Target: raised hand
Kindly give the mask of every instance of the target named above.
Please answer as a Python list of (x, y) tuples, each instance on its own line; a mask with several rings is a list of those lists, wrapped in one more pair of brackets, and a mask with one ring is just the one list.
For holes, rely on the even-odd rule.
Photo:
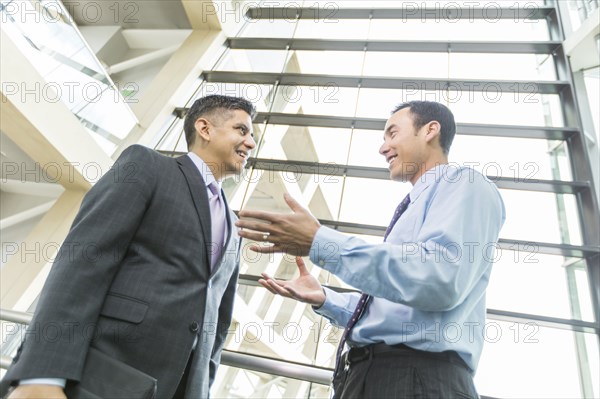
[(316, 278), (309, 273), (304, 262), (301, 257), (296, 257), (296, 262), (300, 275), (296, 279), (287, 281), (281, 280), (276, 280), (272, 278), (265, 273), (262, 273), (263, 279), (259, 279), (259, 283), (271, 292), (285, 297), (294, 299), (319, 307), (323, 304), (326, 298), (321, 285)]
[[(252, 240), (275, 244), (270, 246), (262, 246), (254, 245), (250, 247), (254, 252), (265, 253), (284, 252), (298, 256), (304, 256), (308, 255), (315, 235), (320, 227), (318, 220), (306, 209), (305, 209), (287, 193), (283, 197), (293, 213), (291, 214), (280, 214), (271, 212), (242, 210), (239, 214), (241, 219), (236, 222), (236, 226), (246, 230), (239, 231), (239, 236)], [(244, 218), (252, 218), (257, 220), (248, 220)]]

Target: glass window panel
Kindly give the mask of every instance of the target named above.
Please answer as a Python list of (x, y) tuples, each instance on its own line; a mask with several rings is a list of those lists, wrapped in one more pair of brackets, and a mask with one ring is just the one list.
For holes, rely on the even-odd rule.
[(564, 123), (560, 114), (553, 112), (550, 119), (547, 114), (547, 105), (553, 101), (559, 101), (558, 95), (548, 95), (516, 93), (502, 93), (492, 84), (485, 86), (487, 91), (452, 91), (419, 90), (417, 83), (406, 83), (406, 89), (360, 89), (357, 108), (357, 116), (372, 118), (389, 118), (391, 110), (401, 102), (418, 100), (435, 101), (446, 104), (453, 112), (457, 123), (474, 123), (507, 125), (548, 126), (563, 127)]
[(592, 119), (594, 123), (596, 138), (597, 142), (600, 142), (600, 113), (592, 110), (600, 110), (600, 67), (595, 67), (583, 72), (584, 80), (589, 108)]
[(409, 77), (444, 78), (448, 76), (448, 54), (444, 53), (402, 52), (366, 52), (364, 71), (363, 75), (368, 76)]
[(537, 126), (549, 126), (560, 127), (564, 126), (562, 118), (558, 116), (555, 120), (548, 120), (545, 103), (549, 97), (559, 97), (555, 95), (523, 94), (507, 93), (502, 93), (491, 88), (491, 91), (486, 94), (479, 92), (451, 92), (450, 96), (451, 100), (448, 105), (453, 112), (457, 121), (464, 123)]
[(183, 129), (184, 119), (171, 115), (157, 132), (154, 137), (152, 143), (149, 147), (159, 150), (165, 150), (172, 151), (176, 146), (176, 141), (183, 133)]
[[(577, 287), (589, 292), (587, 275), (583, 270), (579, 269), (578, 278), (568, 276), (567, 269), (575, 267), (572, 260), (559, 256), (540, 254), (533, 247), (528, 250), (517, 250), (497, 249), (494, 259), (492, 275), (487, 292), (487, 304), (488, 308), (568, 319), (581, 319), (594, 322), (593, 314), (586, 311), (581, 317), (572, 313), (571, 305), (587, 309), (591, 309), (591, 302), (588, 295), (584, 293), (578, 294), (569, 290), (569, 278)], [(541, 284), (532, 284), (532, 281), (539, 281)]]
[(575, 243), (583, 243), (583, 239), (582, 239), (579, 215), (578, 211), (578, 202), (576, 196), (572, 195), (563, 195), (561, 199), (564, 201), (563, 209), (565, 221), (565, 225), (562, 230), (563, 235), (568, 237), (568, 242)]
[(263, 72), (276, 73), (282, 72), (286, 62), (287, 52), (279, 50), (252, 50), (230, 49), (216, 69), (216, 70), (229, 71)]
[(258, 112), (267, 112), (270, 105), (270, 98), (273, 87), (272, 85), (265, 85), (246, 83), (233, 83), (211, 82), (205, 82), (199, 91), (195, 94), (195, 98), (199, 98), (204, 96), (217, 94), (231, 96), (241, 97), (245, 98), (254, 104)]
[[(510, 177), (518, 181), (524, 179), (542, 179), (551, 180), (555, 179), (553, 173), (552, 160), (548, 149), (555, 145), (554, 141), (531, 139), (495, 137), (485, 137), (461, 135), (456, 135), (449, 154), (450, 162), (462, 165), (471, 165), (476, 169), (487, 175)], [(563, 180), (573, 180), (568, 163), (561, 171)]]
[(288, 58), (288, 52), (284, 50), (252, 50), (230, 49), (217, 70), (257, 72), (279, 72), (284, 71), (292, 73), (343, 75), (360, 75), (363, 56), (363, 52), (333, 51), (292, 51)]
[(296, 25), (296, 21), (281, 19), (263, 19), (261, 20), (249, 20), (246, 26), (239, 36), (244, 37), (293, 37)]
[(600, 356), (598, 356), (600, 349), (598, 343), (598, 339), (597, 335), (589, 334), (585, 334), (585, 341), (587, 352), (587, 359), (589, 363), (589, 374), (591, 382), (593, 388), (593, 392), (592, 397), (596, 397), (600, 396), (600, 379), (593, 377), (600, 375)]
[[(48, 102), (62, 101), (81, 121), (83, 126), (88, 130), (106, 153), (112, 154), (118, 141), (126, 136), (137, 121), (129, 106), (123, 98), (78, 32), (75, 26), (60, 19), (55, 13), (61, 6), (59, 2), (54, 2), (49, 11), (39, 7), (40, 3), (20, 2), (26, 9), (26, 18), (13, 18), (4, 14), (13, 14), (8, 9), (3, 12), (6, 21), (3, 28), (23, 53), (32, 63), (48, 83), (34, 91), (36, 96), (40, 95)], [(110, 142), (103, 139), (112, 136)]]
[(299, 20), (297, 29), (294, 34), (294, 38), (334, 39), (363, 39), (368, 36), (369, 28), (369, 20), (353, 19), (336, 19), (335, 14), (335, 10), (328, 11), (323, 11), (322, 19), (316, 21), (312, 19), (303, 19)]
[(380, 180), (361, 178), (352, 178), (348, 177), (345, 182), (339, 221), (365, 224), (370, 225), (387, 226), (389, 223), (396, 208), (400, 202), (408, 193), (412, 187), (410, 183), (401, 183), (385, 180)]
[(268, 374), (258, 372), (246, 369), (243, 369), (221, 365), (218, 369), (214, 382), (211, 388), (211, 397), (218, 398), (267, 398), (271, 399), (290, 398), (304, 398), (308, 399), (317, 398), (325, 399), (329, 398), (331, 394), (329, 386)]
[(320, 85), (317, 84), (309, 86), (280, 86), (277, 91), (275, 102), (273, 106), (273, 112), (277, 112), (320, 115), (337, 116), (354, 116), (358, 89), (354, 88), (339, 87), (335, 84), (327, 85)]
[(96, 85), (91, 91), (95, 97), (81, 110), (77, 112), (77, 116), (90, 122), (102, 129), (121, 139), (125, 137), (131, 130), (136, 122), (129, 107), (125, 105), (119, 93), (111, 87), (99, 93), (99, 85)]
[(244, 188), (237, 190), (229, 200), (232, 209), (254, 209), (290, 213), (289, 207), (283, 199), (283, 194), (287, 192), (309, 210), (318, 218), (329, 220), (336, 219), (338, 212), (343, 182), (343, 177), (331, 175), (331, 169), (318, 171), (322, 174), (315, 174), (299, 173), (296, 167), (290, 165), (285, 171), (265, 170), (253, 169), (250, 174), (245, 173), (240, 179)]
[[(568, 194), (559, 194), (512, 190), (500, 190), (506, 209), (506, 221), (500, 233), (501, 237), (520, 240), (526, 240), (553, 243), (561, 243), (561, 227), (557, 207), (557, 199), (572, 196)], [(563, 243), (581, 245), (581, 240), (577, 235), (573, 235)], [(574, 217), (572, 223), (579, 227), (578, 221)], [(575, 210), (571, 213), (567, 212), (567, 216), (576, 214)], [(568, 209), (571, 205), (564, 201)], [(565, 224), (562, 229), (569, 229)]]
[[(481, 395), (504, 398), (583, 398), (580, 388), (576, 348), (574, 340), (575, 334), (582, 339), (591, 334), (575, 333), (570, 331), (537, 326), (535, 323), (525, 324), (492, 320), (487, 320), (484, 332), (485, 345), (475, 379), (475, 383)], [(594, 339), (589, 341), (593, 343), (587, 349), (588, 356), (598, 358), (597, 336), (592, 335)]]
[[(583, 320), (587, 320), (591, 321), (595, 320), (593, 307), (587, 270), (584, 260), (580, 260), (577, 263), (569, 266), (573, 269), (575, 283), (574, 284), (577, 288), (577, 302), (579, 306), (579, 318)], [(594, 375), (600, 375), (597, 373)]]
[(299, 72), (309, 74), (345, 75), (361, 75), (361, 68), (364, 56), (362, 52), (336, 51), (295, 51), (294, 54), (297, 60), (299, 67)]
[(322, 320), (319, 331), (318, 343), (315, 365), (322, 367), (327, 367), (333, 369), (335, 366), (337, 348), (343, 334), (344, 329), (331, 323), (328, 319), (322, 318)]
[[(275, 278), (288, 280), (298, 277), (297, 267), (294, 256), (285, 254), (261, 254), (253, 251), (249, 248), (257, 243), (250, 240), (244, 239), (241, 252), (242, 260), (240, 267), (240, 273), (260, 277), (262, 273), (266, 273)], [(307, 268), (311, 274), (323, 284), (330, 284), (330, 273), (316, 266), (306, 256), (305, 263)]]
[(320, 322), (321, 317), (314, 312), (311, 305), (277, 295), (272, 294), (261, 286), (239, 285), (233, 313), (233, 321), (229, 329), (226, 341), (225, 349), (254, 354), (306, 364), (314, 364), (319, 334)]
[(383, 131), (369, 130), (364, 130), (354, 129), (352, 136), (352, 141), (350, 150), (348, 163), (351, 165), (366, 166), (384, 168), (388, 168), (388, 164), (383, 156), (378, 152), (383, 142)]
[(550, 40), (547, 23), (545, 20), (520, 20), (516, 22), (512, 19), (506, 20), (491, 20), (477, 19), (455, 20), (431, 19), (424, 22), (418, 19), (394, 20), (381, 20), (372, 25), (369, 34), (369, 40), (402, 40), (475, 41), (543, 41)]
[(259, 158), (280, 159), (323, 163), (346, 164), (350, 142), (350, 131), (346, 129), (277, 125), (268, 125), (259, 151), (255, 156)]
[(548, 81), (557, 80), (552, 57), (546, 55), (526, 54), (492, 54), (480, 53), (476, 54), (458, 53), (452, 53), (449, 59), (449, 77), (460, 79), (484, 79), (507, 80), (517, 80), (521, 81), (532, 80)]
[(187, 144), (184, 131), (183, 130), (183, 120), (181, 120), (181, 123), (179, 123), (172, 129), (168, 133), (156, 149), (166, 151), (175, 151), (188, 152)]

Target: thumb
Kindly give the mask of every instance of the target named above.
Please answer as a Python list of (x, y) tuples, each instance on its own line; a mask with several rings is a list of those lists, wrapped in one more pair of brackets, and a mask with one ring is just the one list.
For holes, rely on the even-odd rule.
[(306, 267), (305, 263), (301, 257), (297, 256), (295, 259), (297, 264), (300, 275), (301, 276), (303, 276), (309, 274), (309, 273)]
[(303, 207), (292, 197), (286, 192), (285, 194), (284, 192), (284, 199), (289, 207), (296, 213), (297, 212), (305, 211)]

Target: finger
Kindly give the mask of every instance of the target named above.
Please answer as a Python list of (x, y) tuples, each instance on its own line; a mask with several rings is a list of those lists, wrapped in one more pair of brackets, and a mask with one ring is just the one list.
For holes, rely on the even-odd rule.
[(306, 267), (305, 263), (301, 257), (297, 256), (296, 259), (296, 264), (297, 264), (300, 275), (300, 276), (304, 276), (309, 274), (309, 273)]
[(270, 254), (274, 253), (283, 252), (283, 249), (277, 245), (267, 246), (263, 246), (254, 245), (250, 246), (250, 250), (251, 250), (258, 253)]
[(262, 272), (264, 273), (261, 273), (261, 277), (262, 276), (264, 280), (268, 280), (273, 278), (272, 277), (266, 273)]
[(262, 231), (265, 231), (270, 232), (271, 228), (271, 223), (263, 222), (252, 220), (239, 220), (235, 223), (238, 228), (249, 230), (264, 232)]
[(288, 298), (292, 297), (292, 296), (288, 289), (278, 284), (275, 281), (271, 280), (267, 282), (273, 290), (274, 290), (280, 295)]
[(275, 295), (277, 295), (277, 291), (276, 293), (270, 286), (268, 282), (268, 281), (261, 279), (258, 280), (259, 284), (260, 284), (270, 292)]
[(285, 280), (278, 280), (272, 277), (271, 277), (265, 273), (261, 273), (261, 274), (264, 278), (258, 280), (263, 280), (268, 283), (270, 284), (274, 283), (281, 286), (285, 286), (286, 282)]
[(271, 222), (275, 220), (280, 214), (271, 212), (264, 211), (250, 210), (241, 210), (239, 213), (239, 217), (242, 218), (250, 218)]
[(284, 199), (290, 208), (295, 212), (305, 211), (305, 209), (290, 195), (286, 192), (285, 194), (284, 192)]
[(260, 242), (267, 242), (273, 240), (273, 236), (268, 232), (253, 232), (245, 230), (243, 230), (238, 232), (238, 235), (249, 240)]

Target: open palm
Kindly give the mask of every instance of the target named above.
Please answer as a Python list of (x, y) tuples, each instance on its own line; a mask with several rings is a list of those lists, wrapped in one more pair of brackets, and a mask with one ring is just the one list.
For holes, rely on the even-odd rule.
[(296, 279), (287, 281), (283, 280), (275, 280), (265, 273), (262, 273), (263, 279), (259, 279), (259, 283), (271, 292), (288, 298), (292, 298), (302, 302), (308, 303), (314, 306), (321, 306), (325, 300), (325, 295), (321, 285), (316, 278), (309, 273), (304, 262), (301, 257), (296, 257), (296, 262), (300, 275)]

